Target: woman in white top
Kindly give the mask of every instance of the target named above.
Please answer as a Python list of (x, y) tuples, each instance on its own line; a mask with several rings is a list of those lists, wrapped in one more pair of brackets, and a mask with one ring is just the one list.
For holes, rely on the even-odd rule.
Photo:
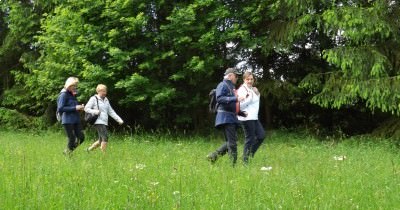
[(245, 100), (240, 102), (240, 110), (241, 110), (247, 113), (247, 117), (238, 116), (239, 121), (241, 121), (244, 129), (245, 136), (245, 140), (243, 156), (243, 160), (246, 164), (248, 162), (249, 156), (254, 157), (254, 155), (264, 140), (265, 136), (265, 131), (258, 118), (260, 99), (260, 94), (257, 88), (253, 86), (254, 82), (254, 75), (250, 72), (245, 72), (243, 76), (244, 83), (238, 90), (238, 96), (246, 96)]
[(108, 134), (107, 130), (108, 122), (108, 116), (110, 116), (120, 124), (123, 124), (123, 120), (118, 116), (111, 106), (106, 96), (107, 94), (107, 88), (104, 84), (99, 84), (96, 89), (97, 95), (92, 96), (89, 100), (84, 109), (88, 113), (99, 115), (99, 116), (94, 124), (98, 134), (98, 140), (91, 145), (87, 150), (88, 152), (97, 148), (100, 146), (102, 151), (105, 152), (108, 140)]

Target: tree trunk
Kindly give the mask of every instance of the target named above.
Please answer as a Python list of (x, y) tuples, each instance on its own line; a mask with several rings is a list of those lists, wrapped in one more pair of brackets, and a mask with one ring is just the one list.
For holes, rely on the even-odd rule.
[(272, 120), (271, 107), (267, 102), (264, 106), (264, 121), (263, 123), (264, 127), (268, 128), (268, 129), (272, 128)]
[(54, 124), (57, 121), (55, 116), (56, 110), (57, 108), (55, 103), (53, 102), (49, 102), (47, 105), (47, 107), (44, 113), (43, 118), (46, 123), (50, 125)]

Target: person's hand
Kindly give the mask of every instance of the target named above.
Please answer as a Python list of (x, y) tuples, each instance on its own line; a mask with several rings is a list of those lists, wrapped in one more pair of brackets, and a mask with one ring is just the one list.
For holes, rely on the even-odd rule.
[(119, 124), (120, 125), (121, 125), (125, 122), (122, 120), (118, 122)]
[(244, 96), (239, 96), (238, 99), (239, 102), (243, 101), (243, 99), (244, 101), (246, 97)]
[(97, 115), (101, 114), (100, 113), (100, 110), (94, 110), (94, 114)]
[(84, 110), (84, 104), (80, 105), (76, 105), (76, 109), (77, 111), (81, 111)]
[(247, 115), (248, 115), (246, 111), (241, 111), (241, 109), (238, 113), (239, 116), (243, 117), (247, 117)]

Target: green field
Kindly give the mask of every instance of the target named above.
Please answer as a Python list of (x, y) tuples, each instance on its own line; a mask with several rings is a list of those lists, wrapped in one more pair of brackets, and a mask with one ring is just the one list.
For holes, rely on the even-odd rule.
[[(173, 135), (143, 135), (111, 136), (107, 153), (103, 154), (99, 151), (88, 153), (84, 150), (91, 141), (90, 136), (83, 145), (76, 150), (70, 159), (62, 154), (66, 141), (63, 133), (47, 132), (36, 134), (21, 132), (0, 131), (0, 209), (400, 209), (400, 157), (396, 147), (388, 141), (381, 141), (369, 139), (348, 139), (339, 143), (329, 140), (322, 142), (309, 137), (281, 132), (270, 134), (254, 159), (247, 167), (239, 163), (235, 168), (230, 166), (228, 157), (224, 157), (212, 166), (204, 157), (219, 145), (223, 139), (192, 137), (173, 137)], [(345, 160), (335, 160), (335, 156), (345, 156)], [(268, 171), (262, 171), (261, 167), (273, 167)], [(243, 144), (239, 144), (240, 155)]]

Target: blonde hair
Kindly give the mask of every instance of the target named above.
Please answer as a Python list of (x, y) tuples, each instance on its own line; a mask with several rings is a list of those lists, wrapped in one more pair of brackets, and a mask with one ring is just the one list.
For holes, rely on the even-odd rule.
[(253, 73), (249, 71), (246, 71), (243, 75), (243, 79), (245, 79), (249, 77), (249, 76), (253, 76), (253, 79), (255, 79)]
[(106, 91), (107, 89), (106, 85), (102, 84), (98, 84), (96, 88), (96, 92), (98, 93), (102, 90), (105, 90)]
[(75, 77), (69, 77), (66, 81), (64, 87), (66, 89), (68, 89), (70, 86), (75, 85), (79, 82), (79, 79)]

